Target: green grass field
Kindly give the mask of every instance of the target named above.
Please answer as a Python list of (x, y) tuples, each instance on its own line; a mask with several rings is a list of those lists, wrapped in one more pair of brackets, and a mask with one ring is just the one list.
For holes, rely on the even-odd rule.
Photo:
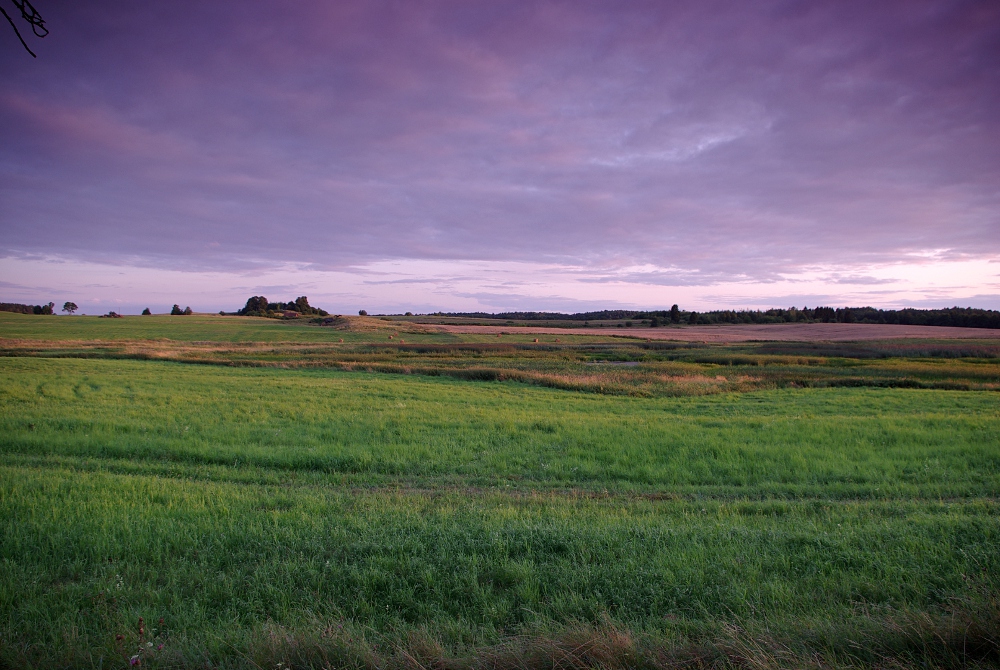
[[(385, 349), (385, 331), (340, 331), (274, 321), (206, 317), (103, 320), (0, 315), (0, 666), (7, 667), (185, 667), (283, 668), (288, 667), (996, 667), (1000, 660), (1000, 404), (996, 343), (883, 343), (825, 348), (792, 344), (654, 349), (591, 338), (543, 348), (488, 349), (485, 338), (405, 332), (443, 349)], [(442, 374), (442, 370), (516, 369), (577, 379), (594, 361), (640, 362), (615, 368), (622, 388), (550, 383), (545, 378)], [(767, 383), (720, 383), (708, 391), (690, 379), (738, 375), (780, 369)], [(687, 381), (642, 386), (650, 370)], [(906, 387), (945, 381), (959, 389)]]

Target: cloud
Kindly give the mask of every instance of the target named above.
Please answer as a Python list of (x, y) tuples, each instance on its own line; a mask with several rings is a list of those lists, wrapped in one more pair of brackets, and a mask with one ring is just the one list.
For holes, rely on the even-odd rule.
[[(932, 252), (954, 258), (996, 258), (1000, 253), (1000, 90), (994, 85), (1000, 64), (1000, 5), (935, 0), (790, 4), (775, 0), (743, 5), (720, 2), (525, 2), (297, 3), (278, 12), (263, 2), (172, 3), (169, 8), (115, 0), (96, 10), (63, 2), (51, 5), (53, 33), (29, 71), (15, 58), (0, 59), (0, 254), (57, 254), (83, 261), (195, 272), (218, 270), (256, 276), (287, 268), (338, 271), (391, 259), (543, 263), (575, 267), (594, 285), (637, 282), (669, 287), (778, 282), (815, 265), (837, 266), (839, 284), (887, 284), (867, 269)], [(631, 272), (644, 264), (660, 270)]]
[(898, 279), (884, 278), (879, 278), (871, 276), (861, 275), (842, 276), (838, 275), (832, 275), (831, 280), (838, 284), (874, 285), (883, 284), (890, 284), (897, 283)]
[(537, 311), (539, 303), (545, 305), (544, 311), (568, 313), (576, 313), (621, 308), (635, 308), (634, 304), (569, 298), (557, 295), (549, 295), (541, 296), (504, 293), (476, 292), (478, 293), (457, 293), (457, 297), (474, 299), (480, 307), (474, 309), (461, 310), (463, 311), (507, 312), (516, 311)]

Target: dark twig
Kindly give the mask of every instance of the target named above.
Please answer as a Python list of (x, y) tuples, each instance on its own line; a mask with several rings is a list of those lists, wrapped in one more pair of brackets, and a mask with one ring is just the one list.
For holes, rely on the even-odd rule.
[[(28, 22), (32, 26), (32, 30), (35, 35), (40, 38), (44, 37), (49, 33), (48, 29), (44, 26), (44, 20), (38, 12), (31, 4), (28, 0), (11, 0), (21, 13), (21, 18)], [(10, 15), (0, 6), (0, 10), (10, 24), (22, 45), (33, 58), (37, 56), (28, 46)]]
[(38, 37), (43, 38), (49, 33), (48, 29), (44, 26), (44, 20), (35, 8), (31, 4), (28, 0), (11, 0), (21, 12), (22, 18), (32, 25), (33, 32)]
[(0, 6), (0, 10), (7, 19), (21, 43), (28, 52), (32, 57), (37, 57), (31, 50), (25, 42), (17, 28), (14, 22), (4, 9)]

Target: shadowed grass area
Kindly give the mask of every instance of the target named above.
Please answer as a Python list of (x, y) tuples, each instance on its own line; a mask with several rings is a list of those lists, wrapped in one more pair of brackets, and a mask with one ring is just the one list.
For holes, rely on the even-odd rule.
[(244, 367), (319, 368), (400, 374), (439, 375), (473, 381), (516, 381), (546, 387), (612, 395), (655, 396), (688, 396), (782, 388), (843, 386), (967, 390), (1000, 390), (1000, 343), (989, 341), (901, 341), (854, 343), (753, 343), (730, 345), (644, 341), (592, 336), (532, 336), (514, 333), (501, 338), (405, 330), (425, 327), (370, 318), (335, 319), (336, 327), (256, 318), (218, 317), (134, 317), (123, 320), (83, 317), (63, 318), (0, 314), (0, 356), (126, 360), (158, 360)]

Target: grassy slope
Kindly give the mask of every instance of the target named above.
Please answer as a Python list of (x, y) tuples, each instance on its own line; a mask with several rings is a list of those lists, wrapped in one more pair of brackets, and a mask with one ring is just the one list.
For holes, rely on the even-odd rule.
[(245, 465), (307, 473), (328, 473), (352, 484), (416, 482), (428, 477), (457, 485), (509, 485), (655, 491), (726, 490), (735, 495), (874, 495), (876, 490), (933, 496), (985, 495), (996, 490), (1000, 468), (1000, 430), (995, 393), (808, 389), (666, 399), (616, 398), (513, 384), (471, 384), (436, 378), (304, 370), (234, 369), (151, 362), (24, 359), (0, 359), (0, 449), (7, 454), (78, 456), (201, 465)]
[[(165, 648), (145, 651), (146, 665), (220, 665), (274, 667), (276, 663), (415, 666), (406, 657), (425, 648), (425, 663), (525, 634), (537, 640), (583, 624), (618, 629), (667, 646), (726, 634), (736, 622), (754, 639), (778, 630), (794, 667), (818, 651), (831, 663), (873, 663), (898, 651), (902, 660), (962, 665), (960, 657), (932, 653), (942, 634), (901, 633), (900, 620), (929, 621), (958, 598), (996, 594), (1000, 562), (1000, 412), (995, 393), (888, 389), (788, 389), (684, 398), (613, 397), (513, 384), (319, 370), (244, 369), (145, 361), (6, 358), (0, 368), (0, 666), (120, 667), (138, 649), (137, 617)], [(757, 646), (758, 665), (780, 664), (781, 652)], [(38, 324), (35, 336), (69, 337), (61, 326)], [(302, 326), (263, 321), (267, 333), (294, 332)], [(962, 654), (977, 620), (963, 623)], [(641, 657), (652, 666), (666, 663), (658, 653)], [(748, 665), (745, 655), (725, 655), (734, 665)], [(261, 337), (232, 327), (229, 337)]]
[(142, 317), (133, 316), (120, 319), (107, 319), (94, 316), (34, 316), (0, 312), (0, 335), (5, 338), (19, 338), (43, 340), (102, 340), (107, 341), (144, 339), (157, 340), (235, 342), (259, 341), (264, 342), (330, 342), (344, 336), (331, 329), (323, 329), (301, 323), (261, 318), (205, 316), (200, 315), (182, 316), (157, 315)]

